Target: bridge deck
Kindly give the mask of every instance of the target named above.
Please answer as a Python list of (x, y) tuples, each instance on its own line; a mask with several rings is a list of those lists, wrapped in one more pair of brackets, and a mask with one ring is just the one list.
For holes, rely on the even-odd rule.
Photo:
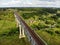
[(45, 44), (37, 35), (33, 30), (29, 27), (21, 17), (22, 16), (18, 16), (20, 15), (16, 13), (18, 12), (13, 13), (16, 15), (19, 21), (23, 21), (22, 22), (25, 26), (25, 28), (29, 30), (26, 31), (29, 31), (30, 35), (31, 35), (38, 45), (45, 45)]

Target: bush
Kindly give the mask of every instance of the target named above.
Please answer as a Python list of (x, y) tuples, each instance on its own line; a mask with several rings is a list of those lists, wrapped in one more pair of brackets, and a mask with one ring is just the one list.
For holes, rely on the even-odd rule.
[(53, 32), (49, 30), (45, 30), (46, 32), (52, 35), (53, 35)]
[(54, 18), (52, 19), (57, 20), (59, 18), (55, 15), (51, 16), (51, 18)]
[(18, 33), (20, 31), (16, 28), (12, 28), (14, 29), (10, 29), (10, 31), (6, 31), (1, 34), (0, 35), (1, 36), (10, 36)]
[(0, 20), (2, 20), (1, 17)]
[(30, 26), (35, 30), (39, 30), (38, 26), (34, 24)]
[(58, 13), (57, 16), (60, 17), (60, 13)]
[(23, 13), (25, 14), (22, 14), (22, 17), (25, 19), (27, 19), (31, 17), (31, 14), (27, 13)]
[(42, 29), (46, 28), (46, 27), (45, 23), (39, 23), (38, 26), (41, 30)]
[(60, 28), (60, 24), (57, 24), (56, 27), (59, 28)]
[(56, 34), (60, 34), (60, 31), (55, 31)]
[(53, 20), (46, 20), (45, 23), (48, 24), (54, 24), (56, 22)]
[(18, 28), (14, 28), (10, 29), (10, 31), (8, 32), (8, 36), (13, 34), (13, 35), (18, 33), (19, 32)]

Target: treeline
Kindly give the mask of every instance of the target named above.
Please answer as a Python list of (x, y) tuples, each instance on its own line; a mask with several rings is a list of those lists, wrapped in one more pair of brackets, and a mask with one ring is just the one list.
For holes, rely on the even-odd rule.
[(6, 11), (8, 9), (14, 9), (20, 11), (34, 11), (43, 12), (41, 13), (45, 12), (52, 13), (56, 13), (58, 9), (59, 11), (60, 9), (60, 8), (37, 8), (39, 7), (34, 8), (30, 7), (32, 8), (29, 8), (25, 7), (27, 8), (22, 7), (21, 9), (21, 7), (19, 8), (15, 7), (17, 8), (12, 7), (14, 8), (0, 8), (0, 11)]
[(39, 11), (51, 13), (56, 13), (57, 10), (60, 10), (60, 9), (56, 8), (14, 8), (20, 11)]

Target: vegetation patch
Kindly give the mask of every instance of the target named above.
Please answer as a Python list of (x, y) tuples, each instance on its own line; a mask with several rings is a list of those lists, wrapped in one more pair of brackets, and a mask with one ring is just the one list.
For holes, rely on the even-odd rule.
[(30, 45), (29, 40), (28, 42), (27, 37), (23, 38), (24, 39), (19, 39), (19, 30), (16, 26), (16, 24), (14, 16), (13, 9), (6, 9), (8, 8), (4, 9), (6, 8), (2, 9), (4, 8), (0, 9), (0, 45)]
[[(57, 12), (60, 11), (60, 9), (56, 9), (56, 8), (24, 8), (20, 10), (21, 11), (21, 15), (28, 25), (35, 31), (36, 31), (36, 33), (46, 41), (48, 45), (60, 45), (60, 42), (59, 42), (60, 41), (60, 36), (59, 35), (60, 35), (60, 16), (59, 15), (60, 13)], [(25, 11), (28, 11), (25, 13)], [(28, 13), (28, 12), (31, 12), (31, 13)], [(32, 11), (33, 11), (33, 12)], [(20, 13), (20, 12), (19, 13)], [(24, 13), (23, 12), (24, 12)]]

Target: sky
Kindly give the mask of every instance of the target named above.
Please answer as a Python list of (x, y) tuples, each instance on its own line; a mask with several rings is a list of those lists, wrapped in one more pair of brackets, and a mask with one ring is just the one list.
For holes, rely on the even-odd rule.
[(0, 0), (0, 7), (60, 7), (60, 0)]

